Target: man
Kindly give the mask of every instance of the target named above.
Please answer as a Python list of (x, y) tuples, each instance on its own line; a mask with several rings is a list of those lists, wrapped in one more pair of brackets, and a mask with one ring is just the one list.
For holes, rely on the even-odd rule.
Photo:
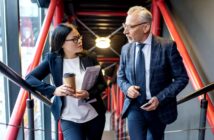
[(151, 134), (153, 140), (160, 140), (164, 138), (164, 132), (166, 125), (175, 121), (177, 117), (176, 95), (187, 85), (189, 79), (180, 55), (177, 50), (175, 42), (171, 41), (152, 35), (151, 32), (152, 15), (146, 8), (139, 6), (135, 6), (130, 8), (124, 24), (124, 34), (128, 37), (129, 43), (123, 46), (121, 53), (120, 63), (117, 80), (118, 84), (125, 95), (125, 98), (122, 115), (123, 118), (128, 117), (128, 129), (131, 140), (146, 140), (147, 132), (148, 130)]

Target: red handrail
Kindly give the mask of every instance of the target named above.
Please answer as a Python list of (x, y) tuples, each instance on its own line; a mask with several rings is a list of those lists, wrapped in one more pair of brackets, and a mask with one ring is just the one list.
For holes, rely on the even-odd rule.
[[(171, 35), (174, 40), (176, 41), (178, 49), (182, 57), (183, 57), (184, 63), (187, 69), (188, 74), (190, 78), (192, 84), (195, 90), (197, 90), (204, 87), (204, 84), (203, 84), (201, 79), (193, 63), (192, 62), (187, 50), (186, 49), (182, 39), (179, 34), (167, 9), (164, 0), (157, 0), (154, 2), (156, 2), (161, 12), (166, 24)], [(211, 102), (209, 96), (207, 96), (208, 102), (208, 106), (207, 115), (208, 121), (211, 126), (214, 126), (214, 107), (213, 107)], [(212, 128), (213, 134), (214, 132), (214, 128)], [(199, 101), (201, 98), (203, 97), (199, 97)]]
[(116, 134), (117, 139), (122, 139), (124, 137), (124, 133), (125, 119), (124, 121), (121, 117), (121, 114), (123, 106), (124, 99), (124, 95), (120, 89), (117, 84), (112, 84), (111, 89), (112, 105), (112, 110), (113, 114), (112, 119), (112, 127), (116, 132), (118, 134)]
[(161, 25), (160, 27), (161, 23), (161, 15), (160, 10), (159, 10), (156, 2), (153, 1), (155, 0), (152, 1), (152, 5), (151, 9), (153, 17), (152, 20), (152, 33), (155, 35), (160, 35), (161, 31)]
[(62, 0), (58, 0), (57, 3), (56, 10), (55, 8), (55, 13), (53, 21), (54, 23), (54, 27), (55, 27), (62, 22), (64, 13), (64, 8), (63, 1)]
[[(49, 28), (51, 24), (55, 9), (56, 8), (57, 0), (51, 0), (50, 5), (48, 9), (47, 16), (45, 17), (43, 25), (37, 41), (35, 46), (37, 49), (33, 60), (31, 64), (28, 68), (27, 72), (29, 72), (38, 65), (39, 62), (43, 51), (45, 42), (48, 35)], [(10, 119), (9, 124), (16, 126), (19, 126), (21, 123), (24, 113), (26, 106), (26, 100), (28, 97), (28, 92), (22, 89), (20, 91), (16, 102)], [(12, 140), (17, 138), (19, 128), (18, 127), (8, 126), (7, 129), (5, 136), (5, 139), (8, 140)]]
[(116, 111), (117, 107), (117, 102), (116, 93), (117, 95), (116, 90), (116, 84), (112, 84), (111, 90), (112, 102), (112, 108), (113, 112)]

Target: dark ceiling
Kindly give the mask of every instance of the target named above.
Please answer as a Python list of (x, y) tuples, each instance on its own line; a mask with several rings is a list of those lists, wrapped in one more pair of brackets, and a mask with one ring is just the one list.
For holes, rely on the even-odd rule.
[[(151, 0), (64, 0), (64, 9), (65, 13), (69, 18), (74, 20), (73, 21), (77, 26), (79, 31), (83, 36), (83, 44), (85, 49), (95, 52), (98, 58), (101, 58), (113, 60), (119, 60), (119, 54), (120, 56), (121, 47), (128, 41), (123, 33), (123, 29), (121, 28), (122, 24), (125, 20), (126, 14), (128, 10), (131, 6), (137, 5), (141, 5), (149, 9), (151, 5)], [(94, 47), (95, 43), (96, 35), (101, 37), (105, 37), (111, 35), (111, 47), (106, 49), (102, 49)], [(106, 74), (110, 76), (112, 75), (114, 66), (111, 68), (112, 63), (116, 63), (113, 61), (105, 61), (102, 65), (106, 71)]]

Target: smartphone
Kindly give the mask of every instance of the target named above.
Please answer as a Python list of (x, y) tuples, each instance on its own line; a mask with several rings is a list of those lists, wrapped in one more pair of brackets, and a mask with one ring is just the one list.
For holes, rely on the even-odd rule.
[(151, 105), (152, 104), (148, 102), (144, 104), (139, 108), (143, 108), (142, 109), (147, 107)]

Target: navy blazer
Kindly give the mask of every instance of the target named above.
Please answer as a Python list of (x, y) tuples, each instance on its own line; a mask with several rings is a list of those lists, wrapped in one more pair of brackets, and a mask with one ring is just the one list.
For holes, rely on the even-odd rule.
[[(163, 123), (168, 124), (176, 120), (177, 116), (177, 110), (176, 97), (179, 92), (187, 85), (189, 79), (186, 70), (182, 61), (182, 58), (177, 50), (175, 42), (171, 41), (158, 37), (152, 36), (151, 52), (150, 73), (150, 82), (149, 86), (150, 88), (151, 96), (156, 96), (160, 103), (157, 109), (160, 119)], [(127, 95), (127, 91), (129, 87), (135, 83), (134, 74), (134, 66), (135, 62), (134, 58), (136, 43), (129, 43), (124, 45), (121, 52), (120, 63), (117, 80), (119, 86), (125, 95)], [(122, 116), (124, 119), (127, 115), (127, 111), (132, 101), (132, 99), (126, 96), (123, 107)]]
[[(36, 90), (40, 92), (44, 95), (50, 99), (54, 96), (53, 94), (56, 88), (57, 87), (62, 85), (63, 69), (63, 58), (61, 55), (54, 53), (47, 53), (44, 60), (43, 59), (42, 63), (26, 76), (26, 82), (27, 82)], [(102, 100), (101, 97), (101, 93), (105, 90), (106, 86), (106, 83), (101, 72), (100, 73), (94, 86), (88, 91), (89, 93), (89, 100), (96, 98), (97, 100), (98, 101), (90, 104), (95, 108), (98, 113), (99, 114), (103, 113), (104, 114), (106, 110)], [(60, 119), (61, 113), (63, 106), (63, 98), (65, 97), (55, 96), (51, 108), (53, 115), (56, 120)], [(81, 60), (84, 67), (85, 68), (91, 66), (99, 65), (96, 59), (96, 56), (88, 53), (89, 52), (85, 52), (80, 56), (80, 60)], [(50, 73), (53, 80), (54, 85), (49, 84), (42, 81)]]

